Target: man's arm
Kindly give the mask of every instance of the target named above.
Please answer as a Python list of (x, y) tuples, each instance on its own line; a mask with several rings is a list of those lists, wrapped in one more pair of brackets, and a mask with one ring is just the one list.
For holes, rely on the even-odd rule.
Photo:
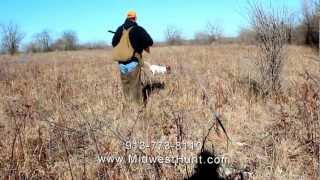
[(144, 50), (148, 50), (149, 47), (153, 45), (153, 39), (151, 37), (144, 28), (140, 27), (139, 28), (139, 35), (142, 43), (142, 47)]
[(143, 51), (144, 50), (153, 45), (153, 41), (149, 34), (142, 28), (143, 27), (138, 26), (132, 29), (130, 33), (130, 41), (132, 46), (137, 53), (142, 53)]
[(113, 37), (112, 42), (112, 46), (115, 47), (119, 42), (121, 38), (122, 34), (122, 26), (118, 27), (118, 28)]

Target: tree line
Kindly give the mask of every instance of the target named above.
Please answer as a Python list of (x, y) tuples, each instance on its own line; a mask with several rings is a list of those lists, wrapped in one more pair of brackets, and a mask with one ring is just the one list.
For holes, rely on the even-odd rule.
[[(320, 8), (320, 0), (302, 0), (302, 10), (301, 14), (293, 13), (284, 8), (274, 9), (278, 13), (266, 12), (260, 12), (262, 5), (259, 1), (255, 0), (248, 0), (248, 12), (250, 24), (249, 28), (242, 28), (239, 33), (237, 38), (234, 38), (233, 41), (255, 44), (261, 39), (261, 29), (258, 29), (258, 27), (262, 27), (266, 29), (272, 27), (272, 23), (278, 18), (283, 31), (286, 38), (286, 43), (291, 44), (306, 45), (314, 47), (319, 47), (319, 36)], [(198, 44), (210, 44), (213, 42), (223, 38), (223, 31), (221, 27), (216, 23), (208, 22), (205, 29), (199, 32), (196, 32), (193, 39), (188, 41), (189, 43)], [(185, 41), (182, 35), (182, 31), (176, 27), (172, 26), (168, 26), (165, 32), (166, 43), (170, 45), (177, 45), (184, 44)], [(257, 16), (265, 16), (260, 18), (265, 18), (273, 19), (273, 21), (261, 22), (267, 24), (260, 24), (261, 26), (257, 26), (251, 22), (256, 20)], [(252, 14), (253, 11), (258, 14)], [(268, 8), (264, 8), (267, 10)], [(272, 8), (268, 9), (271, 10)]]
[(53, 39), (52, 33), (48, 30), (44, 30), (38, 33), (34, 34), (31, 41), (22, 48), (21, 49), (21, 43), (25, 36), (25, 34), (17, 24), (11, 22), (5, 25), (0, 25), (1, 49), (1, 53), (6, 53), (12, 55), (16, 54), (22, 49), (26, 52), (30, 52), (35, 53), (39, 52), (62, 51), (66, 51), (84, 49), (99, 49), (106, 48), (107, 44), (103, 41), (99, 41), (91, 43), (85, 43), (79, 44), (78, 36), (76, 32), (72, 30), (67, 30), (62, 32), (60, 37)]
[[(281, 19), (280, 25), (285, 34), (286, 39), (286, 43), (304, 44), (314, 47), (319, 47), (319, 33), (320, 11), (320, 0), (310, 0), (308, 1), (303, 1), (302, 16), (302, 20), (297, 20), (296, 16), (284, 10), (280, 13), (276, 15), (278, 19)], [(77, 33), (71, 30), (64, 31), (59, 38), (53, 39), (49, 30), (44, 30), (41, 32), (37, 33), (33, 36), (32, 41), (28, 43), (24, 49), (27, 52), (34, 52), (64, 51), (82, 49), (97, 49), (106, 48), (107, 44), (103, 41), (91, 43), (81, 44), (79, 43)], [(193, 39), (188, 41), (183, 38), (182, 31), (178, 28), (174, 26), (168, 26), (164, 32), (166, 45), (179, 45), (187, 43), (185, 42), (196, 44), (210, 44), (222, 38), (223, 32), (222, 28), (216, 23), (208, 22), (203, 31), (196, 32)], [(10, 23), (6, 25), (0, 25), (0, 38), (1, 52), (10, 54), (12, 55), (18, 52), (21, 47), (21, 43), (25, 36), (19, 26), (13, 23)], [(240, 31), (236, 40), (241, 42), (252, 43), (258, 42), (263, 37), (261, 32), (271, 27), (272, 25), (272, 21), (266, 22), (265, 26), (251, 23), (258, 17), (263, 19), (271, 18), (269, 14), (262, 14), (258, 10), (260, 9), (255, 9), (257, 14), (250, 14), (251, 26), (248, 28), (244, 28)], [(252, 2), (258, 2), (256, 1), (248, 1), (252, 9)], [(264, 29), (258, 29), (263, 26)], [(262, 17), (264, 15), (267, 17)]]

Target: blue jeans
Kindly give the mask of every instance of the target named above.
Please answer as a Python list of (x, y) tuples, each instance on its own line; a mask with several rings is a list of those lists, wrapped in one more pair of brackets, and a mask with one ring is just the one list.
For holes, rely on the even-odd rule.
[(125, 65), (123, 64), (119, 64), (120, 71), (122, 75), (126, 75), (135, 70), (138, 65), (138, 62), (134, 61)]

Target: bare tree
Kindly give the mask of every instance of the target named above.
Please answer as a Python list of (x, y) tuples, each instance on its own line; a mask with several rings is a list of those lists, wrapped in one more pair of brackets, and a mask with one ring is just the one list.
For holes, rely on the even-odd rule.
[(257, 65), (261, 76), (261, 85), (264, 92), (262, 93), (265, 95), (270, 93), (274, 93), (278, 92), (281, 88), (281, 84), (280, 77), (282, 71), (284, 56), (283, 50), (285, 45), (287, 41), (287, 30), (285, 25), (288, 18), (284, 11), (281, 11), (272, 9), (269, 11), (260, 4), (256, 2), (250, 3), (249, 1), (251, 24), (256, 34), (257, 45), (259, 50), (258, 57)]
[(51, 36), (48, 30), (44, 30), (41, 32), (36, 34), (35, 37), (36, 46), (38, 47), (39, 51), (43, 52), (47, 52), (51, 50), (50, 45), (51, 47)]
[(290, 16), (288, 12), (284, 12), (285, 16), (284, 18), (286, 18), (283, 22), (284, 27), (286, 32), (287, 42), (290, 44), (292, 44), (294, 39), (294, 29), (296, 25), (296, 19), (294, 14), (292, 13), (291, 12)]
[(62, 38), (65, 42), (65, 50), (76, 50), (77, 48), (78, 39), (77, 35), (75, 31), (67, 31), (63, 32)]
[(19, 25), (13, 24), (12, 22), (6, 25), (1, 25), (1, 34), (2, 32), (1, 41), (1, 48), (2, 48), (4, 52), (8, 53), (11, 55), (13, 55), (18, 52), (19, 48), (21, 42), (24, 37), (24, 34), (21, 32), (19, 27), (17, 26)]
[(302, 26), (304, 37), (305, 44), (313, 46), (318, 46), (319, 44), (319, 31), (320, 11), (320, 0), (304, 0), (303, 3), (303, 15)]
[(208, 22), (204, 31), (202, 31), (195, 33), (194, 37), (194, 41), (197, 43), (202, 44), (210, 44), (215, 41), (222, 37), (222, 30), (220, 26), (216, 23), (216, 24), (211, 23), (213, 22)]
[(215, 24), (211, 22), (208, 22), (206, 26), (206, 32), (208, 36), (209, 40), (208, 38), (209, 43), (213, 43), (211, 42), (218, 40), (220, 37), (221, 39), (222, 34), (222, 30), (221, 26), (219, 26), (216, 22)]
[(172, 45), (178, 45), (182, 44), (182, 32), (175, 27), (173, 26), (168, 26), (166, 30), (165, 31), (165, 36), (167, 44)]
[(76, 50), (78, 47), (78, 39), (77, 35), (75, 31), (64, 31), (62, 34), (61, 38), (57, 39), (52, 45), (52, 49), (57, 50)]

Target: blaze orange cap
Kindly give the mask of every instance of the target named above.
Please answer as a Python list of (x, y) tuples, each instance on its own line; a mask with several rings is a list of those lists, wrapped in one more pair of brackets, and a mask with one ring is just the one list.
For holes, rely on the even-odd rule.
[(134, 11), (129, 11), (127, 14), (127, 18), (136, 18), (136, 12)]

